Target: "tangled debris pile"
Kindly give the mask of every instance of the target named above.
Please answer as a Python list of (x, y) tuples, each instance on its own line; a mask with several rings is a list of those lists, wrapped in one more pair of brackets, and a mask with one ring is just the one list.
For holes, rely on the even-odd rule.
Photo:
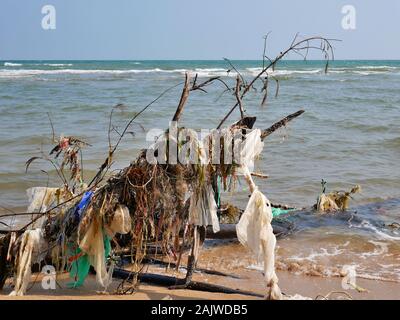
[[(329, 38), (315, 37), (299, 40), (297, 35), (289, 48), (265, 65), (265, 52), (262, 71), (248, 83), (230, 62), (231, 68), (238, 73), (236, 84), (232, 89), (221, 77), (213, 77), (198, 84), (197, 74), (192, 82), (188, 72), (177, 109), (172, 119), (175, 124), (161, 135), (154, 144), (144, 151), (127, 167), (115, 174), (108, 174), (114, 154), (121, 140), (135, 119), (163, 95), (166, 91), (139, 112), (128, 123), (114, 147), (110, 146), (109, 154), (90, 184), (84, 184), (81, 171), (82, 148), (89, 144), (73, 137), (62, 137), (50, 153), (51, 158), (45, 154), (28, 160), (27, 169), (32, 162), (41, 159), (49, 162), (55, 167), (63, 185), (58, 188), (38, 187), (27, 190), (30, 202), (27, 214), (32, 215), (32, 220), (22, 228), (9, 232), (0, 239), (0, 288), (2, 288), (7, 277), (14, 273), (14, 295), (25, 295), (30, 278), (32, 263), (48, 260), (60, 272), (68, 270), (73, 281), (69, 285), (74, 288), (83, 284), (91, 266), (95, 269), (97, 282), (105, 288), (109, 285), (114, 271), (114, 260), (107, 258), (121, 248), (129, 251), (133, 267), (133, 278), (137, 281), (140, 277), (143, 262), (148, 252), (148, 244), (155, 244), (160, 254), (172, 256), (179, 268), (183, 251), (190, 245), (186, 279), (176, 282), (175, 288), (189, 288), (207, 226), (212, 226), (212, 232), (219, 232), (220, 198), (220, 189), (234, 191), (236, 179), (243, 176), (251, 192), (250, 200), (236, 227), (238, 238), (242, 244), (248, 247), (264, 265), (264, 272), (267, 288), (266, 298), (281, 299), (281, 295), (274, 265), (275, 236), (271, 224), (273, 216), (269, 200), (259, 189), (252, 178), (263, 176), (253, 172), (255, 159), (261, 154), (264, 144), (263, 140), (276, 130), (302, 114), (302, 110), (288, 116), (265, 130), (253, 128), (256, 118), (246, 116), (242, 100), (250, 90), (255, 88), (256, 81), (262, 82), (264, 94), (261, 105), (266, 105), (269, 72), (289, 52), (306, 52), (315, 47), (323, 52), (327, 61), (334, 56)], [(237, 101), (222, 120), (218, 127), (203, 139), (198, 139), (196, 132), (177, 125), (191, 91), (204, 91), (205, 87), (217, 81), (223, 84), (235, 97)], [(229, 126), (223, 127), (224, 123), (238, 106), (240, 110), (240, 120)], [(61, 156), (63, 161), (59, 166), (55, 160)], [(228, 162), (227, 149), (234, 160)], [(71, 172), (68, 179), (64, 173), (67, 169)]]
[(322, 187), (323, 189), (317, 200), (317, 202), (313, 207), (320, 213), (342, 211), (346, 210), (349, 206), (349, 202), (353, 195), (361, 192), (361, 185), (356, 185), (349, 191), (333, 191), (327, 194), (326, 193), (326, 181), (322, 180)]

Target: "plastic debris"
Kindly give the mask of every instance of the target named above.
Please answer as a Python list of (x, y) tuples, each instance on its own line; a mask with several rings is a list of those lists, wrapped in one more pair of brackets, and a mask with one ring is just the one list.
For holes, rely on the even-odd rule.
[(236, 227), (237, 237), (241, 244), (249, 248), (253, 253), (259, 262), (264, 262), (264, 274), (267, 284), (271, 289), (269, 298), (276, 300), (281, 299), (281, 293), (278, 284), (278, 279), (275, 272), (275, 252), (276, 239), (271, 225), (272, 217), (271, 205), (268, 199), (256, 187), (250, 198), (244, 213)]
[(189, 216), (189, 223), (198, 226), (207, 226), (211, 225), (215, 234), (220, 230), (219, 222), (217, 214), (217, 206), (214, 197), (214, 192), (210, 186), (204, 186), (199, 193), (193, 193), (190, 199)]
[(44, 259), (44, 254), (47, 250), (47, 244), (43, 237), (42, 229), (38, 229), (30, 230), (25, 231), (21, 238), (21, 242), (19, 247), (19, 251), (17, 257), (17, 267), (15, 285), (14, 290), (9, 294), (12, 296), (20, 296), (25, 294), (28, 285), (31, 279), (31, 265), (34, 263), (38, 263)]

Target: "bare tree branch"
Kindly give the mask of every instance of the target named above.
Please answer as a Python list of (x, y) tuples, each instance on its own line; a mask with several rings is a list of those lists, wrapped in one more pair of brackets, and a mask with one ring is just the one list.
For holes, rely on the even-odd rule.
[(238, 75), (236, 79), (236, 85), (235, 94), (237, 101), (237, 102), (239, 105), (239, 106), (241, 117), (242, 120), (244, 117), (244, 112), (242, 102), (240, 95), (241, 81), (239, 75)]
[[(333, 48), (330, 42), (333, 41), (340, 41), (336, 39), (330, 39), (318, 36), (312, 37), (306, 39), (300, 40), (296, 42), (298, 36), (297, 33), (289, 48), (282, 52), (271, 62), (260, 71), (250, 82), (245, 88), (242, 93), (241, 97), (242, 99), (253, 86), (253, 85), (262, 75), (266, 73), (268, 69), (275, 66), (277, 62), (283, 58), (290, 52), (296, 50), (298, 51), (310, 48), (314, 48), (314, 46), (310, 46), (310, 42), (321, 41), (322, 45), (321, 47), (315, 47), (322, 52), (327, 62), (325, 66), (325, 71), (327, 72), (329, 64), (329, 59), (334, 59), (334, 55)], [(239, 104), (238, 101), (229, 111), (224, 117), (218, 125), (217, 129), (220, 129), (225, 121), (226, 121)]]
[(190, 89), (189, 84), (190, 86), (190, 77), (189, 73), (186, 73), (185, 76), (185, 81), (184, 86), (179, 103), (176, 111), (173, 117), (172, 121), (179, 121), (181, 115), (183, 111), (184, 106), (189, 96)]
[(261, 135), (261, 139), (263, 140), (275, 131), (284, 126), (289, 122), (294, 119), (301, 115), (305, 112), (304, 110), (300, 110), (296, 112), (287, 116), (279, 121), (275, 123), (270, 127), (269, 128), (262, 131)]

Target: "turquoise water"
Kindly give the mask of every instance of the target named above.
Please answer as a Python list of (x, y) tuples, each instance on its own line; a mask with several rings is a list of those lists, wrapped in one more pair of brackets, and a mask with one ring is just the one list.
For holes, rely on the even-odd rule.
[[(400, 61), (336, 61), (331, 63), (328, 75), (324, 73), (324, 63), (320, 61), (284, 61), (270, 74), (280, 80), (279, 97), (275, 98), (275, 82), (270, 80), (270, 93), (266, 106), (260, 107), (262, 97), (259, 91), (251, 91), (243, 102), (248, 114), (257, 116), (257, 127), (265, 128), (286, 115), (303, 108), (307, 112), (288, 126), (268, 138), (261, 159), (257, 164), (258, 170), (270, 176), (267, 180), (258, 181), (261, 189), (271, 201), (302, 207), (311, 207), (321, 189), (320, 179), (328, 180), (328, 189), (348, 189), (359, 183), (364, 190), (351, 203), (352, 209), (360, 211), (359, 228), (349, 228), (347, 223), (337, 225), (331, 221), (321, 221), (329, 226), (328, 234), (333, 233), (345, 243), (350, 231), (354, 239), (362, 239), (361, 244), (354, 244), (360, 252), (374, 251), (377, 243), (389, 244), (387, 265), (395, 265), (400, 269), (399, 246), (400, 235), (382, 227), (385, 222), (399, 222), (400, 172), (398, 165), (400, 156)], [(114, 112), (114, 125), (119, 129), (138, 111), (165, 89), (182, 81), (185, 72), (197, 73), (200, 78), (218, 75), (234, 87), (235, 72), (227, 73), (228, 65), (225, 61), (0, 61), (0, 204), (4, 207), (22, 209), (26, 204), (25, 188), (46, 184), (47, 177), (40, 169), (50, 172), (50, 184), (59, 184), (49, 166), (34, 164), (29, 172), (25, 174), (25, 161), (43, 150), (50, 151), (51, 127), (46, 113), (50, 112), (57, 135), (74, 135), (92, 144), (84, 152), (84, 172), (87, 179), (91, 177), (103, 160), (108, 150), (107, 130), (111, 108), (120, 102), (126, 106)], [(127, 135), (118, 152), (114, 169), (122, 168), (136, 157), (138, 150), (146, 146), (146, 133), (153, 128), (165, 129), (177, 106), (181, 88), (176, 88), (147, 110), (132, 127), (133, 135)], [(182, 119), (183, 125), (196, 129), (215, 127), (235, 102), (235, 97), (228, 94), (221, 95), (225, 87), (217, 83), (207, 88), (208, 93), (196, 92), (191, 95)], [(260, 70), (261, 61), (232, 61), (242, 75), (248, 80)], [(245, 207), (248, 192), (243, 183), (234, 201)], [(373, 214), (377, 204), (389, 202), (391, 208), (378, 215)], [(364, 250), (360, 247), (372, 239), (376, 244)], [(236, 111), (227, 123), (238, 120), (239, 115)], [(380, 232), (390, 236), (385, 238)]]
[[(331, 188), (346, 188), (357, 183), (362, 185), (364, 192), (357, 199), (363, 203), (399, 196), (399, 172), (397, 164), (400, 151), (400, 61), (338, 61), (331, 63), (329, 74), (324, 74), (324, 63), (319, 61), (283, 61), (273, 73), (281, 81), (279, 98), (274, 99), (275, 85), (271, 80), (269, 98), (266, 106), (260, 107), (261, 93), (251, 92), (244, 102), (247, 113), (258, 117), (257, 125), (263, 129), (285, 115), (303, 108), (307, 112), (288, 127), (270, 138), (259, 163), (260, 168), (271, 177), (264, 187), (266, 192), (275, 201), (301, 206), (312, 204), (321, 188), (319, 182), (323, 177)], [(41, 181), (42, 177), (33, 171), (25, 175), (24, 163), (27, 158), (36, 154), (42, 143), (45, 150), (51, 137), (51, 130), (46, 112), (50, 112), (57, 134), (75, 135), (85, 139), (94, 146), (85, 150), (87, 175), (97, 168), (107, 149), (107, 129), (111, 107), (121, 102), (128, 107), (115, 112), (116, 125), (122, 126), (127, 119), (166, 88), (182, 81), (184, 72), (188, 70), (202, 77), (220, 75), (233, 85), (235, 75), (227, 76), (228, 64), (222, 61), (4, 61), (0, 63), (0, 107), (2, 118), (0, 133), (0, 175), (1, 204), (12, 207), (24, 205), (25, 198), (22, 190)], [(224, 86), (217, 84), (208, 88), (208, 94), (197, 92), (191, 96), (183, 118), (184, 125), (197, 129), (215, 127), (235, 101), (233, 96), (226, 94), (219, 98)], [(166, 128), (178, 102), (180, 87), (168, 94), (137, 120), (147, 129)], [(146, 145), (145, 134), (138, 125), (133, 127), (136, 137), (129, 136), (122, 147), (116, 168), (126, 165), (138, 149)], [(243, 76), (249, 78), (260, 69), (260, 61), (233, 61)], [(230, 120), (234, 121), (239, 116), (236, 112)]]

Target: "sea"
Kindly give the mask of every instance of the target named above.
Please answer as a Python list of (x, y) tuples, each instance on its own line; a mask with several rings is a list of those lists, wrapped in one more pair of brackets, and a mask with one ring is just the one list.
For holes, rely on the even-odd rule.
[[(301, 209), (294, 214), (278, 217), (290, 221), (295, 227), (292, 234), (277, 241), (277, 267), (291, 272), (324, 277), (338, 276), (348, 266), (355, 268), (358, 277), (400, 282), (400, 61), (333, 61), (325, 74), (325, 61), (295, 61), (278, 62), (274, 70), (268, 70), (269, 82), (267, 102), (262, 106), (262, 81), (257, 82), (242, 101), (247, 115), (257, 117), (256, 127), (264, 129), (287, 115), (302, 109), (306, 112), (266, 139), (263, 153), (256, 163), (256, 171), (269, 175), (268, 179), (255, 178), (260, 190), (274, 203), (281, 203)], [(58, 186), (60, 182), (48, 162), (34, 162), (26, 173), (26, 161), (33, 156), (47, 155), (53, 146), (52, 136), (75, 136), (91, 145), (83, 149), (83, 171), (86, 182), (92, 177), (107, 155), (109, 144), (108, 130), (112, 111), (111, 143), (115, 143), (126, 123), (144, 107), (167, 89), (175, 85), (135, 120), (116, 152), (112, 169), (116, 172), (129, 164), (138, 154), (139, 150), (153, 142), (149, 134), (154, 129), (166, 129), (178, 104), (185, 72), (198, 77), (198, 82), (217, 75), (230, 87), (234, 87), (238, 71), (247, 82), (261, 70), (263, 61), (168, 61), (7, 61), (0, 61), (0, 215), (11, 211), (23, 212), (27, 205), (26, 189), (35, 186)], [(215, 82), (203, 91), (191, 92), (181, 120), (183, 126), (197, 130), (215, 128), (237, 100), (221, 82)], [(354, 195), (347, 212), (322, 215), (311, 210), (322, 190), (321, 179), (326, 181), (327, 191), (349, 190), (355, 185), (361, 185), (362, 192)], [(234, 193), (224, 193), (225, 198), (242, 208), (246, 207), (249, 191), (244, 182), (239, 182)], [(235, 110), (225, 124), (231, 124), (240, 118), (239, 110)], [(21, 223), (20, 219), (3, 218), (3, 222), (15, 226)]]

